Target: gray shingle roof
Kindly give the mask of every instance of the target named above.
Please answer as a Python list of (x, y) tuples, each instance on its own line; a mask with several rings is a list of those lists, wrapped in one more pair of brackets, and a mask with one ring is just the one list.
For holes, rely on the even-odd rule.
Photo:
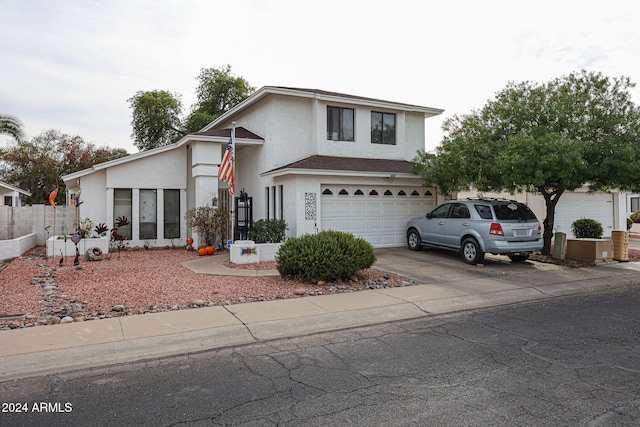
[(269, 172), (287, 169), (303, 169), (350, 171), (392, 173), (413, 173), (413, 164), (405, 160), (397, 160), (379, 159), (344, 157), (315, 155), (274, 169)]

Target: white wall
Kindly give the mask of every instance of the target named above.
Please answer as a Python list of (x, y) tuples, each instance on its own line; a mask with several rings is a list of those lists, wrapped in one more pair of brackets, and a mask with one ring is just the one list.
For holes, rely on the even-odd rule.
[(0, 240), (0, 260), (5, 260), (15, 258), (22, 255), (30, 249), (36, 246), (36, 236), (34, 233), (22, 236), (15, 239), (7, 240)]
[(107, 221), (107, 215), (106, 208), (107, 204), (106, 187), (106, 178), (107, 174), (105, 170), (101, 170), (92, 174), (85, 176), (80, 179), (80, 186), (72, 188), (73, 193), (77, 191), (77, 188), (81, 188), (82, 192), (80, 198), (83, 202), (79, 207), (79, 215), (81, 219), (90, 218), (96, 225), (103, 223), (110, 227), (112, 226)]
[[(130, 188), (134, 187), (141, 188), (186, 188), (186, 177), (184, 173), (184, 166), (187, 160), (186, 146), (157, 154), (133, 161), (114, 166), (108, 169), (106, 184), (107, 188)], [(138, 185), (131, 185), (136, 182)]]
[(36, 244), (40, 245), (44, 245), (48, 236), (65, 233), (70, 234), (75, 233), (76, 223), (75, 207), (67, 206), (58, 206), (55, 210), (49, 205), (35, 205), (33, 206), (24, 206), (16, 207), (0, 206), (0, 240), (11, 240), (32, 233), (36, 236)]
[[(298, 176), (278, 180), (278, 184), (282, 183), (285, 187), (284, 200), (284, 217), (290, 229), (287, 234), (289, 236), (300, 236), (306, 234), (312, 234), (319, 230), (320, 224), (320, 185), (320, 181), (317, 176)], [(305, 197), (306, 193), (315, 194), (315, 218), (307, 219), (305, 216)]]

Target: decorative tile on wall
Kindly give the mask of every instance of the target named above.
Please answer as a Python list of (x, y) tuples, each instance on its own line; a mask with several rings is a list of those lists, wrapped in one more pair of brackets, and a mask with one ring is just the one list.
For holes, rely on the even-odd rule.
[(316, 192), (310, 193), (305, 193), (305, 220), (316, 220), (317, 216), (317, 211)]

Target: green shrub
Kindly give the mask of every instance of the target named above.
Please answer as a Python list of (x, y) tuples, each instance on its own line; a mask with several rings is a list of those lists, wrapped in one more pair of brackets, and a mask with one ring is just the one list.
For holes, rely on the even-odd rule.
[(286, 222), (281, 219), (262, 219), (255, 222), (248, 234), (248, 238), (256, 243), (277, 243), (285, 241)]
[(592, 219), (587, 218), (583, 218), (577, 220), (572, 223), (572, 229), (573, 233), (576, 238), (589, 238), (600, 239), (603, 234), (603, 229), (601, 224), (597, 221)]
[(631, 220), (635, 223), (639, 223), (640, 221), (640, 210), (635, 212), (630, 215)]
[(284, 276), (293, 276), (309, 281), (314, 281), (318, 280), (329, 281), (341, 278), (348, 278), (362, 269), (368, 268), (375, 262), (376, 258), (371, 244), (363, 239), (355, 237), (351, 234), (330, 230), (315, 234), (289, 239), (281, 245), (276, 255), (276, 260), (278, 264), (278, 271)]

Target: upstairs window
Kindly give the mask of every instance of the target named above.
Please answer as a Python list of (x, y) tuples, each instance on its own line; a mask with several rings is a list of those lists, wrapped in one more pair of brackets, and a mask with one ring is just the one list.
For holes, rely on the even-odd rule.
[(372, 111), (371, 116), (371, 142), (377, 144), (396, 145), (396, 114), (377, 112)]
[(344, 141), (354, 141), (354, 110), (349, 108), (333, 107), (329, 106), (327, 109), (327, 140)]

